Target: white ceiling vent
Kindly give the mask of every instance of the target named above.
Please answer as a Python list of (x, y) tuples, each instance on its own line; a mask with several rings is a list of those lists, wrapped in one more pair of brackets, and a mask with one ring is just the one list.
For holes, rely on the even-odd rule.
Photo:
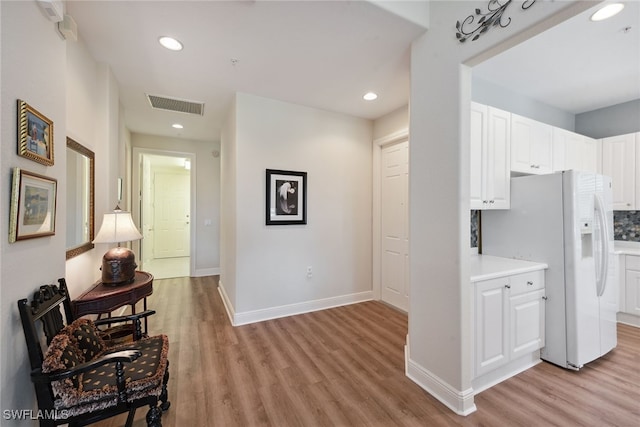
[(193, 114), (202, 116), (204, 113), (204, 103), (200, 102), (167, 97), (147, 94), (147, 97), (152, 107), (156, 109)]

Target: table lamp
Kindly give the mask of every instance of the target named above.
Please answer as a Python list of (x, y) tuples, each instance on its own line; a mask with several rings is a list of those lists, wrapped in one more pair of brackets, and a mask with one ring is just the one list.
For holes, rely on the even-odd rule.
[(93, 243), (118, 243), (118, 247), (112, 248), (105, 253), (102, 260), (102, 283), (109, 284), (115, 286), (127, 284), (133, 282), (135, 278), (135, 272), (137, 265), (135, 262), (135, 254), (129, 249), (125, 247), (120, 247), (121, 243), (141, 239), (143, 237), (136, 227), (129, 212), (121, 210), (117, 205), (113, 212), (104, 214), (102, 225), (95, 238)]

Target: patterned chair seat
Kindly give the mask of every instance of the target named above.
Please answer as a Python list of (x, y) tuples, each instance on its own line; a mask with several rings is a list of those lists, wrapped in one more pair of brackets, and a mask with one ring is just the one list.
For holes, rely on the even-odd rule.
[[(137, 350), (141, 353), (140, 357), (124, 366), (127, 401), (131, 402), (150, 395), (159, 397), (163, 390), (163, 380), (167, 368), (168, 338), (163, 334), (112, 347), (106, 347), (97, 330), (89, 320), (79, 319), (66, 327), (52, 340), (43, 364), (43, 372), (53, 372), (60, 369), (69, 369), (80, 363), (85, 363), (109, 354), (125, 350)], [(53, 406), (67, 416), (74, 416), (118, 405), (118, 389), (116, 381), (116, 363), (110, 362), (72, 378), (53, 382), (52, 387), (56, 396)]]

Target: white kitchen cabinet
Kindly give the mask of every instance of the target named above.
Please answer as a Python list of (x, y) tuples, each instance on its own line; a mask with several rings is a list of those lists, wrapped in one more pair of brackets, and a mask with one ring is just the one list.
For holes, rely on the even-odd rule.
[(602, 153), (601, 142), (596, 139), (584, 136), (582, 159), (583, 165), (585, 170), (593, 172), (600, 174), (602, 173), (601, 160)]
[(598, 160), (598, 141), (592, 138), (587, 137), (561, 128), (553, 127), (552, 133), (553, 137), (553, 171), (572, 170), (585, 171), (599, 173)]
[(475, 377), (480, 376), (497, 368), (507, 363), (509, 358), (508, 297), (509, 277), (475, 283)]
[(628, 314), (640, 316), (640, 256), (626, 255), (625, 268), (625, 298), (623, 311)]
[(553, 154), (552, 149), (553, 143), (552, 126), (524, 117), (512, 113), (511, 118), (511, 171), (529, 174), (544, 174), (553, 172)]
[(481, 377), (511, 362), (535, 352), (544, 346), (544, 325), (545, 311), (544, 270), (536, 271), (476, 282), (475, 284), (474, 313), (475, 318), (474, 377)]
[(510, 348), (510, 359), (514, 360), (522, 356), (537, 350), (544, 346), (544, 319), (545, 313), (544, 290), (537, 290), (510, 297), (510, 321), (511, 325)]
[(602, 174), (612, 177), (613, 201), (613, 210), (635, 210), (640, 208), (640, 170), (640, 132), (612, 137), (602, 138)]
[(471, 107), (470, 161), (470, 209), (508, 209), (510, 205), (510, 126), (511, 114), (503, 110), (472, 102)]

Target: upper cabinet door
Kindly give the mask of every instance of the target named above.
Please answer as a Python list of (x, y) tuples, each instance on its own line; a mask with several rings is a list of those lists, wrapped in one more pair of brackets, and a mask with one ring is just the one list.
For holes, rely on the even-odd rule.
[(596, 173), (601, 173), (601, 169), (599, 160), (601, 156), (598, 152), (600, 146), (598, 140), (588, 137), (584, 136), (583, 139), (582, 164), (583, 164), (584, 170)]
[(490, 208), (495, 209), (510, 209), (510, 157), (511, 135), (511, 115), (509, 112), (490, 107), (488, 108), (488, 137), (486, 154), (488, 165), (486, 175), (486, 196), (489, 201)]
[(505, 111), (473, 102), (471, 106), (470, 127), (470, 209), (508, 209), (510, 205), (510, 118), (511, 114)]
[(612, 177), (613, 197), (613, 210), (636, 210), (636, 185), (636, 134), (626, 134), (602, 139), (602, 174)]
[(487, 117), (488, 107), (474, 102), (471, 103), (470, 127), (470, 209), (483, 209), (484, 191), (485, 186), (483, 169), (486, 165), (486, 160), (484, 157), (484, 146), (487, 140)]
[(553, 139), (553, 171), (572, 170), (587, 171), (597, 173), (598, 169), (597, 140), (560, 128), (553, 127), (552, 131)]
[(553, 172), (552, 153), (552, 126), (524, 117), (512, 113), (511, 118), (511, 170), (515, 172), (520, 172), (530, 174), (544, 174)]

